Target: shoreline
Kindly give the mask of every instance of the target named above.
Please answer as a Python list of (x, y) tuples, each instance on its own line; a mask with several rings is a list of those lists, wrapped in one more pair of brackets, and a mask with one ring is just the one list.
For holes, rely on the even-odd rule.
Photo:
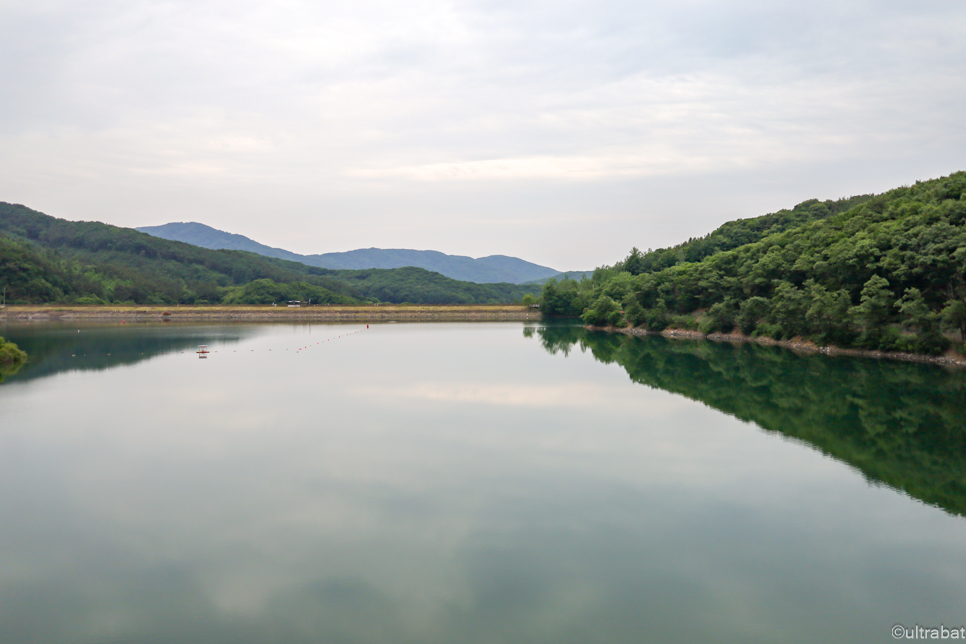
[(816, 353), (833, 356), (859, 357), (894, 360), (960, 367), (966, 367), (966, 358), (957, 354), (948, 354), (936, 356), (901, 352), (885, 352), (873, 350), (839, 348), (833, 345), (819, 346), (810, 341), (796, 340), (778, 340), (768, 337), (752, 337), (737, 333), (728, 334), (720, 333), (703, 334), (699, 331), (676, 329), (666, 329), (660, 332), (650, 331), (639, 328), (589, 326), (584, 327), (589, 330), (620, 333), (632, 336), (643, 336), (652, 335), (674, 340), (705, 340), (738, 344), (750, 342), (768, 346), (776, 346), (804, 353)]
[(116, 320), (121, 321), (189, 321), (212, 320), (292, 321), (307, 320), (448, 320), (459, 321), (492, 320), (541, 320), (541, 315), (538, 310), (516, 305), (382, 305), (378, 306), (313, 306), (309, 307), (231, 306), (166, 307), (162, 306), (76, 306), (8, 306), (0, 311), (0, 321)]

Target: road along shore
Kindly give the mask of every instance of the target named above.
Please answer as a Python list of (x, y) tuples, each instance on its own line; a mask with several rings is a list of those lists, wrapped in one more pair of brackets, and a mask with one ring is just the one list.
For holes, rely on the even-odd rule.
[(0, 310), (0, 320), (13, 321), (97, 320), (110, 321), (188, 321), (219, 320), (287, 321), (332, 320), (386, 321), (397, 320), (416, 321), (427, 320), (464, 321), (506, 320), (536, 321), (541, 318), (539, 310), (525, 306), (501, 305), (326, 306), (294, 307), (247, 306), (46, 306), (8, 306)]

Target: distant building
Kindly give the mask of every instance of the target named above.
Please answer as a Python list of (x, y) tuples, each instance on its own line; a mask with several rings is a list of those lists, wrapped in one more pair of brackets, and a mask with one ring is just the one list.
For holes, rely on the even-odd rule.
[(296, 308), (301, 307), (301, 301), (295, 300), (291, 300), (293, 301), (288, 301), (288, 307), (292, 308)]

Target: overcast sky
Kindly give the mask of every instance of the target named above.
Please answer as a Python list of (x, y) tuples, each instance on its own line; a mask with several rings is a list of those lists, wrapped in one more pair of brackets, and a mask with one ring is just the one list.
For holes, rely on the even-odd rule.
[(660, 247), (705, 234), (727, 220), (765, 214), (813, 197), (825, 199), (884, 190), (966, 168), (966, 1), (872, 1), (854, 0), (614, 1), (325, 2), (220, 0), (0, 1), (0, 200), (28, 205), (54, 216), (136, 226), (193, 220), (305, 254), (369, 247), (430, 249), (473, 256), (508, 254), (563, 270), (590, 268), (622, 258), (631, 247)]

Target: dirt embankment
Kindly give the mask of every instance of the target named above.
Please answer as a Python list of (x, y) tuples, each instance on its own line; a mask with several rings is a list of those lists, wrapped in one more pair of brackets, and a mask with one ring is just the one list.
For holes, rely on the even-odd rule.
[(720, 333), (704, 334), (698, 331), (678, 329), (667, 329), (661, 332), (649, 331), (640, 328), (612, 327), (600, 327), (588, 326), (586, 329), (621, 333), (635, 336), (658, 335), (671, 339), (707, 340), (736, 343), (753, 342), (764, 345), (777, 346), (803, 352), (847, 356), (863, 357), (960, 366), (966, 366), (966, 357), (952, 352), (939, 356), (933, 356), (910, 353), (876, 351), (857, 349), (848, 349), (832, 346), (819, 346), (813, 342), (796, 338), (789, 340), (777, 340), (767, 337), (753, 337), (738, 333), (726, 334)]
[(268, 321), (351, 320), (375, 321), (384, 320), (447, 320), (458, 321), (489, 320), (539, 320), (541, 315), (538, 310), (522, 306), (499, 305), (459, 306), (316, 306), (300, 308), (253, 306), (230, 307), (226, 306), (169, 307), (151, 306), (130, 307), (10, 306), (0, 310), (0, 320), (12, 321), (97, 320), (150, 321), (163, 320), (177, 321), (238, 320)]

